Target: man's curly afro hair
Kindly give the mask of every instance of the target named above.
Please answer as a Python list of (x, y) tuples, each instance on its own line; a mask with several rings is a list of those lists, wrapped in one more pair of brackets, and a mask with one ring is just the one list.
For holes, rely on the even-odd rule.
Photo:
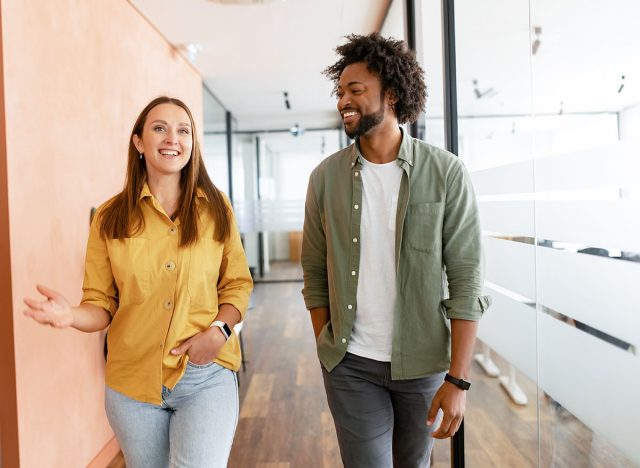
[(334, 93), (336, 93), (340, 75), (348, 65), (359, 62), (365, 62), (368, 70), (378, 76), (381, 82), (383, 92), (390, 90), (397, 99), (394, 107), (398, 123), (415, 122), (424, 108), (427, 95), (424, 79), (424, 72), (418, 63), (413, 52), (408, 49), (404, 41), (385, 38), (376, 33), (368, 35), (347, 35), (348, 42), (335, 48), (341, 58), (334, 64), (326, 68), (322, 73), (328, 78), (334, 82)]

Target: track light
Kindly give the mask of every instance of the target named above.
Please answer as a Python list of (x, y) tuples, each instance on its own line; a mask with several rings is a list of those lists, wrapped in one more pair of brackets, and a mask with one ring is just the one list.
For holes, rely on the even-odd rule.
[(532, 55), (536, 55), (540, 46), (541, 42), (540, 40), (540, 36), (542, 29), (540, 26), (536, 26), (535, 28), (534, 26), (534, 39), (532, 43)]
[(493, 96), (498, 93), (493, 88), (489, 88), (483, 91), (479, 91), (481, 90), (478, 88), (478, 80), (474, 78), (473, 83), (473, 90), (474, 94), (477, 99), (480, 99), (484, 97), (491, 97)]
[(288, 93), (289, 92), (285, 91), (283, 93), (284, 97), (284, 101), (286, 109), (289, 110), (291, 109), (290, 100), (289, 102)]

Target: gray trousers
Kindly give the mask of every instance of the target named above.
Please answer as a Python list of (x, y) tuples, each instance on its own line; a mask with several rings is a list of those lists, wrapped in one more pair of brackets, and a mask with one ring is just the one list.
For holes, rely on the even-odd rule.
[(390, 363), (377, 361), (347, 353), (344, 359), (330, 373), (322, 368), (328, 403), (333, 416), (341, 455), (345, 468), (422, 468), (428, 466), (433, 440), (430, 433), (440, 424), (438, 420), (430, 427), (425, 424), (432, 399), (443, 381), (444, 372), (422, 378), (406, 380), (391, 380)]

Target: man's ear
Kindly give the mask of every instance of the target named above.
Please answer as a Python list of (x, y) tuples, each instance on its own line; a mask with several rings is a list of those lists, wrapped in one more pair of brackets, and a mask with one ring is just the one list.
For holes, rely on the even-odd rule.
[(144, 147), (142, 141), (139, 137), (138, 135), (134, 134), (132, 138), (134, 145), (139, 153), (143, 154), (144, 152)]
[(393, 90), (387, 90), (385, 93), (385, 101), (389, 107), (393, 109), (398, 100), (398, 99)]

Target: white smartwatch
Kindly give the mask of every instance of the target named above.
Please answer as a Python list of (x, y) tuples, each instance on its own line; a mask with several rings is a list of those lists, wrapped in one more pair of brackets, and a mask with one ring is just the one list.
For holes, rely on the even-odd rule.
[(210, 328), (214, 326), (219, 328), (227, 341), (230, 338), (232, 333), (230, 328), (229, 327), (226, 323), (222, 321), (216, 320), (210, 326)]

